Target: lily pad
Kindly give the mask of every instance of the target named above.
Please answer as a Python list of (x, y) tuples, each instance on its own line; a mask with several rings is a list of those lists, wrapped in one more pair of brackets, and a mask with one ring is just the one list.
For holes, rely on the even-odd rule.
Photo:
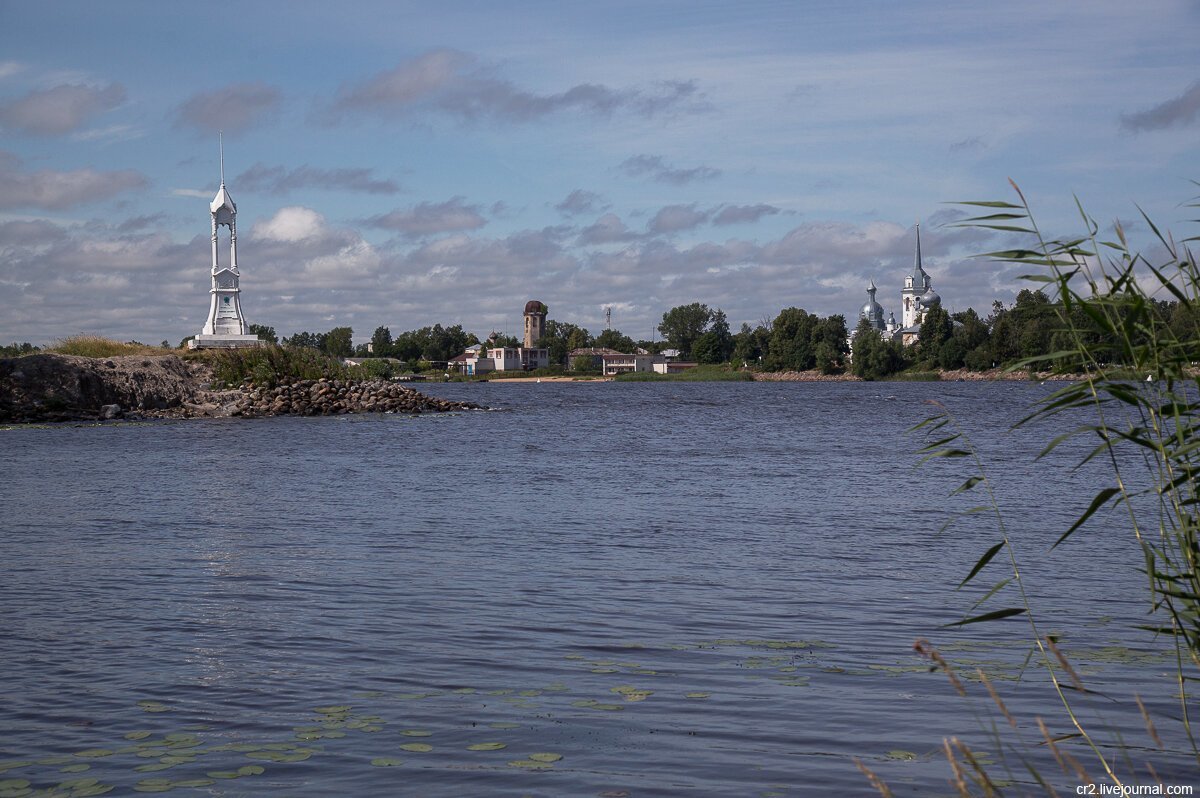
[(393, 767), (403, 765), (403, 759), (384, 757), (380, 757), (371, 760), (370, 765), (377, 767)]
[(518, 760), (507, 762), (510, 767), (527, 769), (532, 770), (545, 770), (552, 769), (553, 765), (546, 763), (527, 759), (525, 760)]
[(174, 787), (185, 788), (200, 788), (212, 785), (215, 782), (211, 779), (201, 778), (197, 779), (179, 780), (172, 783)]
[(423, 753), (432, 751), (434, 746), (424, 743), (407, 743), (399, 746), (400, 749), (411, 752)]
[(91, 765), (84, 763), (77, 763), (64, 766), (60, 770), (60, 772), (67, 773), (75, 773), (84, 772), (90, 769)]
[(318, 713), (329, 715), (344, 714), (349, 712), (353, 707), (349, 705), (336, 705), (332, 706), (316, 707), (314, 711)]
[(686, 698), (699, 700), (704, 699), (711, 697), (711, 693), (705, 692), (690, 692), (684, 695)]
[(211, 771), (206, 773), (209, 778), (216, 779), (234, 779), (239, 778), (241, 774), (236, 771)]
[(161, 702), (150, 700), (143, 700), (136, 703), (143, 711), (153, 713), (167, 712), (171, 709)]
[(168, 769), (175, 765), (171, 763), (155, 762), (157, 763), (149, 763), (135, 767), (134, 770), (140, 772), (156, 772)]
[(893, 760), (908, 761), (915, 760), (919, 757), (913, 752), (901, 750), (894, 750), (887, 752), (886, 757)]
[(409, 737), (429, 737), (433, 735), (430, 731), (413, 729), (411, 730), (402, 730), (401, 735)]
[(238, 768), (237, 773), (241, 776), (249, 776), (262, 775), (265, 771), (264, 767), (257, 765), (246, 765)]
[(111, 749), (98, 748), (93, 749), (89, 749), (75, 753), (74, 756), (81, 758), (101, 758), (110, 756), (114, 753)]
[(507, 730), (520, 728), (520, 724), (508, 722), (494, 722), (489, 724), (489, 728), (500, 730)]
[(528, 759), (538, 762), (547, 763), (551, 763), (559, 761), (563, 758), (563, 755), (556, 753), (549, 753), (543, 752), (529, 755)]
[(143, 731), (135, 731), (127, 733), (123, 735), (126, 740), (136, 741), (143, 740), (151, 736), (153, 732), (141, 730)]
[(493, 751), (503, 749), (507, 747), (506, 743), (496, 742), (488, 742), (469, 745), (466, 750), (475, 751)]

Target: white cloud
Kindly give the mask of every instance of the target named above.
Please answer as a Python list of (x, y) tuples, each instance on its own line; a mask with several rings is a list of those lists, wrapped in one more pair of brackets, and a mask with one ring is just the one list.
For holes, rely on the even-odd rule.
[(324, 235), (327, 230), (324, 217), (314, 210), (301, 206), (282, 207), (271, 219), (257, 223), (252, 230), (252, 235), (266, 239), (283, 242), (298, 242)]

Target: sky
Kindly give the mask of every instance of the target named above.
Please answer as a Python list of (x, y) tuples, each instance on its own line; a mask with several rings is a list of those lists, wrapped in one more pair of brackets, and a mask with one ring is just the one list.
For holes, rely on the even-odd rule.
[(768, 322), (786, 307), (845, 316), (852, 329), (872, 280), (884, 309), (899, 314), (900, 287), (912, 265), (918, 221), (926, 270), (950, 311), (1010, 302), (1025, 284), (1017, 271), (975, 256), (1011, 244), (1011, 235), (957, 227), (963, 200), (1016, 199), (1008, 180), (1018, 183), (1049, 234), (1080, 232), (1076, 198), (1104, 229), (1120, 219), (1136, 243), (1150, 239), (1139, 208), (1180, 237), (1196, 234), (1186, 202), (1200, 193), (1200, 3), (1179, 1), (872, 2), (849, 0), (445, 2), (35, 3), (0, 0), (0, 341), (45, 344), (77, 333), (172, 345), (201, 329), (209, 307), (210, 203), (220, 183), (218, 132), (224, 131), (225, 183), (238, 208), (238, 261), (246, 321), (272, 326), (282, 335), (350, 326), (361, 343), (381, 324), (395, 333), (438, 323), (477, 333), (520, 333), (526, 300), (545, 301), (551, 318), (602, 332), (606, 307), (613, 327), (636, 339), (651, 339), (666, 310), (695, 301), (723, 309), (733, 327)]

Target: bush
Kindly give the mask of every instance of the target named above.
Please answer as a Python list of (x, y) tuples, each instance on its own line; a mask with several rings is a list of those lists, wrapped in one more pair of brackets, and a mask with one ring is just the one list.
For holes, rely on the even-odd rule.
[(352, 379), (350, 371), (339, 359), (306, 347), (268, 346), (257, 348), (222, 350), (213, 353), (211, 360), (216, 381), (231, 387), (239, 385), (248, 380), (252, 385), (269, 387), (304, 379)]

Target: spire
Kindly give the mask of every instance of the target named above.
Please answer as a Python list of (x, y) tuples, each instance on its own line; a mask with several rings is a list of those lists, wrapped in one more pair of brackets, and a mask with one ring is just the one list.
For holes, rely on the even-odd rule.
[(920, 239), (920, 227), (919, 220), (916, 224), (916, 247), (913, 274), (914, 280), (914, 284), (918, 283), (918, 279), (924, 277), (924, 273), (922, 263)]
[(219, 131), (220, 173), (220, 183), (223, 187), (225, 183), (224, 176), (223, 140), (223, 131)]

